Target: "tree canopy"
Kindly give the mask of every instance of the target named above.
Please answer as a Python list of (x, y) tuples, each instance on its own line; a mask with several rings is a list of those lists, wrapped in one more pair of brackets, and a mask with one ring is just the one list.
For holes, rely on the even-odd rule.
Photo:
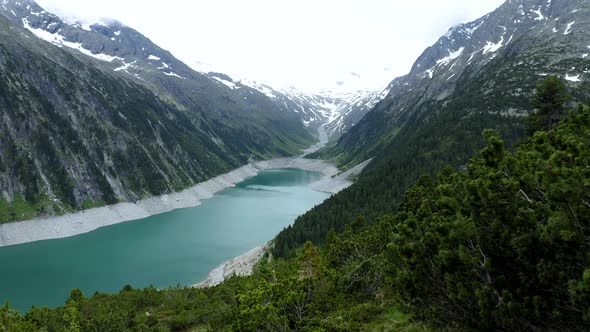
[(552, 129), (566, 114), (567, 104), (572, 98), (565, 84), (557, 76), (550, 76), (538, 82), (536, 88), (536, 92), (533, 98), (532, 103), (537, 112), (530, 115), (529, 120), (529, 133), (532, 134), (539, 130), (543, 130), (547, 131)]

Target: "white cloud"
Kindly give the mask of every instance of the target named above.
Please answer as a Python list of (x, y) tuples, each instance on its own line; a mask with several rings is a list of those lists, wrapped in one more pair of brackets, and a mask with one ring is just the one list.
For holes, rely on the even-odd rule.
[[(191, 1), (179, 0), (157, 1), (135, 0), (38, 0), (40, 5), (61, 15), (80, 17), (90, 20), (101, 17), (114, 18), (136, 29), (186, 62), (197, 61), (208, 63), (214, 68), (232, 75), (267, 81), (279, 85), (291, 84), (302, 89), (329, 88), (351, 72), (365, 76), (386, 77), (387, 81), (408, 72), (413, 62), (423, 50), (455, 24), (472, 20), (484, 15), (499, 6), (504, 0), (362, 0), (289, 0), (285, 1), (267, 0), (213, 0)], [(383, 79), (375, 79), (375, 88), (382, 84)], [(384, 68), (389, 69), (384, 76)]]

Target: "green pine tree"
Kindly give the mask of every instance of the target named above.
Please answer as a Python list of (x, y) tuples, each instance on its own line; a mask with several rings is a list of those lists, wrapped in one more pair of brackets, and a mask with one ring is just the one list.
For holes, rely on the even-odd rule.
[(537, 89), (532, 101), (533, 106), (536, 108), (537, 112), (529, 117), (529, 135), (537, 131), (542, 130), (549, 131), (565, 116), (567, 104), (572, 98), (565, 84), (557, 76), (550, 76), (538, 82)]

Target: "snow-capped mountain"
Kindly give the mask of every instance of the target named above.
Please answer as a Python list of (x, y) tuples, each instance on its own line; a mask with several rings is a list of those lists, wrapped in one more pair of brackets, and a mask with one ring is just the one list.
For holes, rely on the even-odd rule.
[(151, 73), (156, 73), (180, 79), (193, 78), (200, 76), (183, 63), (177, 59), (169, 52), (159, 47), (137, 31), (117, 21), (106, 19), (93, 23), (83, 23), (70, 19), (66, 21), (55, 15), (46, 11), (33, 0), (1, 0), (1, 8), (8, 19), (32, 32), (34, 35), (59, 47), (77, 51), (82, 54), (100, 61), (109, 66), (115, 71), (133, 76), (139, 79), (145, 79), (140, 74)]
[(325, 127), (330, 138), (336, 139), (364, 117), (378, 102), (386, 96), (386, 90), (374, 91), (360, 90), (351, 92), (349, 87), (339, 89), (325, 90), (314, 92), (304, 92), (292, 86), (282, 87), (276, 87), (267, 82), (262, 82), (244, 78), (238, 79), (233, 79), (229, 75), (213, 71), (212, 67), (203, 63), (193, 63), (191, 67), (212, 78), (217, 82), (233, 89), (254, 89), (265, 95), (281, 109), (285, 111), (295, 113), (303, 124), (314, 131), (321, 126)]
[(376, 104), (384, 98), (387, 94), (387, 90), (379, 91), (361, 91), (354, 93), (344, 93), (340, 95), (340, 102), (335, 105), (336, 107), (333, 113), (334, 117), (327, 123), (326, 128), (330, 137), (337, 138), (346, 132), (362, 119), (362, 118), (374, 108)]
[(189, 82), (169, 82), (173, 80), (187, 80), (193, 85), (190, 89), (195, 89), (195, 81), (198, 88), (203, 88), (212, 83), (225, 90), (229, 89), (241, 100), (253, 99), (253, 94), (258, 92), (268, 97), (274, 104), (277, 109), (295, 114), (305, 126), (314, 131), (321, 125), (326, 125), (330, 136), (339, 136), (363, 117), (376, 103), (380, 98), (381, 92), (359, 90), (363, 83), (358, 74), (351, 73), (341, 80), (337, 81), (334, 89), (308, 93), (304, 93), (293, 87), (273, 88), (268, 84), (246, 79), (235, 80), (206, 64), (198, 61), (189, 62), (188, 66), (174, 57), (171, 53), (160, 48), (140, 33), (116, 21), (106, 19), (92, 24), (79, 22), (74, 19), (65, 20), (45, 10), (32, 0), (2, 0), (1, 5), (8, 18), (30, 31), (38, 37), (60, 47), (72, 50), (101, 62), (115, 72), (134, 78), (148, 84), (159, 84), (168, 77), (168, 84), (185, 85)]
[[(69, 19), (65, 20), (45, 10), (32, 0), (0, 0), (1, 8), (9, 19), (30, 31), (38, 37), (59, 47), (71, 50), (99, 61), (113, 71), (140, 81), (144, 84), (158, 85), (165, 81), (169, 84), (182, 86), (186, 90), (206, 89), (212, 84), (217, 85), (220, 89), (231, 90), (230, 94), (235, 94), (237, 99), (247, 102), (259, 93), (268, 97), (277, 109), (294, 114), (307, 127), (313, 132), (321, 125), (325, 125), (330, 136), (335, 137), (339, 136), (362, 118), (382, 97), (382, 91), (366, 91), (362, 89), (366, 82), (357, 73), (349, 73), (336, 81), (332, 89), (314, 92), (305, 93), (291, 86), (285, 87), (274, 87), (270, 84), (246, 79), (233, 79), (208, 65), (198, 61), (189, 61), (188, 65), (174, 57), (171, 53), (157, 46), (139, 32), (119, 22), (106, 19), (91, 24)], [(385, 69), (378, 79), (383, 82), (383, 88), (390, 79)]]
[[(590, 51), (586, 28), (590, 23), (589, 0), (509, 0), (493, 12), (475, 21), (453, 27), (433, 45), (424, 51), (414, 64), (409, 74), (392, 81), (388, 99), (396, 104), (400, 115), (409, 110), (411, 101), (419, 91), (422, 98), (432, 98), (436, 100), (442, 100), (452, 95), (457, 88), (457, 83), (465, 79), (466, 74), (474, 77), (498, 58), (515, 56), (538, 47), (567, 45), (563, 56), (584, 59)], [(575, 67), (560, 68), (529, 59), (518, 63), (519, 69), (540, 67), (536, 77), (554, 74), (572, 82), (581, 81), (583, 77), (588, 76), (587, 68)], [(526, 114), (526, 109), (514, 109), (510, 111)], [(542, 55), (546, 57), (553, 56), (557, 49)], [(552, 61), (560, 60), (556, 57)]]
[[(270, 100), (262, 93), (245, 85), (235, 84), (228, 76), (194, 70), (169, 52), (161, 48), (139, 32), (117, 21), (105, 19), (92, 24), (82, 23), (72, 19), (64, 20), (53, 14), (46, 11), (33, 0), (0, 0), (0, 13), (13, 22), (28, 30), (37, 37), (83, 58), (94, 60), (95, 64), (105, 70), (134, 80), (153, 89), (159, 94), (164, 94), (163, 98), (187, 105), (189, 109), (201, 109), (204, 104), (210, 109), (202, 110), (212, 115), (219, 115), (223, 118), (235, 118), (231, 111), (240, 112), (242, 117), (246, 114), (265, 113), (279, 122), (279, 118), (300, 119), (297, 115), (286, 111), (285, 107)], [(202, 70), (205, 64), (191, 64)], [(211, 133), (216, 141), (220, 142), (218, 135)], [(254, 112), (243, 112), (247, 110), (254, 110)]]
[(331, 139), (336, 139), (360, 120), (381, 100), (386, 96), (386, 88), (392, 79), (390, 70), (386, 68), (361, 75), (354, 72), (345, 73), (336, 78), (329, 87), (318, 90), (300, 89), (292, 85), (279, 84), (262, 80), (257, 80), (227, 73), (221, 68), (217, 68), (207, 63), (192, 59), (185, 59), (186, 63), (194, 70), (211, 77), (221, 83), (233, 88), (252, 88), (262, 93), (277, 104), (277, 106), (300, 117), (301, 122), (307, 127), (315, 131), (320, 126), (324, 126)]
[(241, 80), (240, 83), (251, 87), (267, 95), (270, 99), (283, 106), (287, 109), (298, 114), (305, 125), (309, 127), (316, 128), (323, 125), (325, 127), (329, 137), (333, 139), (337, 138), (349, 129), (367, 114), (386, 94), (384, 90), (380, 91), (370, 91), (360, 90), (352, 92), (340, 91), (323, 91), (308, 93), (303, 92), (292, 86), (284, 88), (274, 88), (268, 83), (262, 83), (251, 80)]
[[(533, 110), (530, 101), (536, 82), (547, 75), (555, 75), (569, 83), (571, 91), (578, 96), (578, 100), (585, 100), (589, 91), (590, 73), (590, 0), (509, 0), (494, 11), (474, 21), (453, 27), (434, 44), (426, 49), (416, 61), (408, 75), (397, 78), (388, 86), (387, 96), (351, 130), (341, 137), (338, 143), (327, 156), (354, 163), (359, 162), (394, 149), (393, 144), (402, 144), (402, 136), (413, 135), (431, 121), (445, 114), (453, 114), (461, 120), (453, 124), (459, 126), (471, 120), (475, 135), (480, 133), (479, 127), (487, 122), (494, 124), (506, 121), (518, 123)], [(496, 115), (503, 118), (489, 120)]]

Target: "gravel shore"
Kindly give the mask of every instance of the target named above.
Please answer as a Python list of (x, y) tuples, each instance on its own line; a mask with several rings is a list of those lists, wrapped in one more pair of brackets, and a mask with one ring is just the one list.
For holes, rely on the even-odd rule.
[(215, 286), (221, 283), (226, 279), (234, 275), (241, 276), (246, 276), (252, 274), (253, 268), (264, 255), (269, 250), (271, 246), (270, 242), (255, 248), (235, 258), (225, 262), (211, 271), (206, 279), (192, 286), (196, 288), (203, 288)]
[(0, 225), (0, 247), (20, 244), (43, 240), (69, 237), (89, 232), (99, 228), (123, 222), (140, 219), (177, 209), (198, 206), (202, 200), (210, 198), (216, 193), (226, 188), (232, 187), (236, 184), (256, 175), (263, 170), (286, 168), (296, 168), (324, 173), (324, 178), (333, 176), (338, 173), (338, 169), (324, 161), (299, 158), (281, 158), (249, 164), (180, 192), (151, 197), (134, 203), (121, 203), (82, 211), (65, 215), (4, 224)]

